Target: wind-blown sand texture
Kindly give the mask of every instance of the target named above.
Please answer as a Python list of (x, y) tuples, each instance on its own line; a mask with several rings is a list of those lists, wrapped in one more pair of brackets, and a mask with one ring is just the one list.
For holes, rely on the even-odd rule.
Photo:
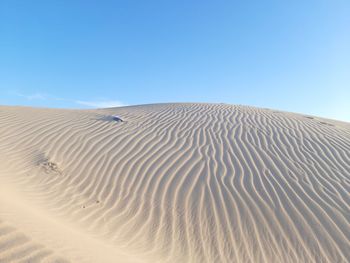
[[(230, 262), (349, 262), (350, 255), (350, 124), (303, 115), (251, 107), (220, 104), (158, 104), (95, 110), (39, 109), (23, 107), (0, 107), (0, 262)], [(112, 115), (119, 115), (124, 122), (113, 121)]]

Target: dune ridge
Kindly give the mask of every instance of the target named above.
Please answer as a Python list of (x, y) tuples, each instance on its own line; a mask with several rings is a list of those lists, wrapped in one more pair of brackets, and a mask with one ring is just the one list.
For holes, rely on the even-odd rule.
[[(101, 262), (350, 262), (350, 124), (316, 117), (238, 105), (193, 103), (145, 105), (93, 110), (40, 109), (23, 107), (0, 107), (0, 183), (2, 187), (0, 211), (0, 262)], [(112, 115), (122, 116), (123, 122), (113, 122)], [(34, 258), (35, 253), (44, 253), (42, 257)]]

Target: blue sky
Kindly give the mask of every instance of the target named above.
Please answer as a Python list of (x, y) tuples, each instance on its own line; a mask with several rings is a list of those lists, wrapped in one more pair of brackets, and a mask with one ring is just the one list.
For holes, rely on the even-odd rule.
[(0, 8), (0, 104), (68, 108), (82, 108), (140, 104), (162, 102), (220, 102), (258, 106), (316, 115), (350, 121), (350, 2), (346, 0), (272, 1), (151, 1), (88, 1), (53, 1), (12, 1), (1, 0)]

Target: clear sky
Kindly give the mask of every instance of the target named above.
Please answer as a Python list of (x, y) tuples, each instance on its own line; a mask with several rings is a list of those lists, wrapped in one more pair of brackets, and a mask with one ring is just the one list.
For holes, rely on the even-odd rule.
[(253, 1), (203, 1), (179, 0), (175, 1), (129, 0), (122, 1), (32, 0), (0, 0), (0, 104), (76, 108), (168, 102), (220, 102), (258, 106), (316, 115), (350, 121), (350, 1), (343, 0)]

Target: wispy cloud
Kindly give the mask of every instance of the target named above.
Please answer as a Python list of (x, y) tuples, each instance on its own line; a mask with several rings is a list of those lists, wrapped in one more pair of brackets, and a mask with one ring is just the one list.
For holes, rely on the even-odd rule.
[(17, 92), (13, 92), (13, 94), (19, 97), (26, 98), (24, 99), (31, 100), (45, 100), (47, 99), (47, 95), (41, 93), (37, 93), (31, 94), (30, 95), (24, 94)]
[(46, 101), (60, 101), (69, 103), (79, 105), (85, 106), (93, 108), (103, 108), (118, 107), (125, 106), (127, 105), (117, 100), (111, 100), (101, 99), (92, 101), (80, 100), (67, 99), (58, 97), (43, 93), (39, 92), (31, 94), (24, 94), (20, 92), (14, 91), (11, 92), (11, 94), (31, 101), (35, 100)]
[(95, 108), (103, 108), (118, 107), (125, 106), (125, 104), (119, 101), (112, 100), (100, 101), (86, 101), (76, 100), (75, 103), (78, 104)]

